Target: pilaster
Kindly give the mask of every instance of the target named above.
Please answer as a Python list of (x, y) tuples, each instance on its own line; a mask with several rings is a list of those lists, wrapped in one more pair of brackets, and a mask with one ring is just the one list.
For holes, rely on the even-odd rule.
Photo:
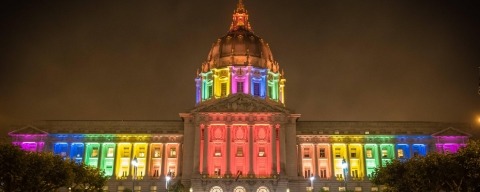
[(209, 142), (209, 133), (210, 125), (206, 125), (204, 129), (204, 138), (203, 153), (203, 157), (202, 174), (208, 174), (208, 160)]
[(317, 179), (319, 176), (318, 160), (319, 159), (318, 154), (318, 148), (317, 143), (314, 143), (314, 150), (313, 154), (314, 152), (312, 159), (314, 166), (314, 174)]
[(271, 173), (273, 174), (277, 174), (277, 153), (276, 146), (277, 142), (276, 135), (276, 128), (274, 124), (272, 124), (271, 127), (271, 140), (270, 138), (272, 149), (272, 169)]
[(168, 158), (167, 157), (167, 146), (165, 142), (163, 142), (162, 145), (163, 146), (162, 149), (162, 154), (161, 171), (161, 175), (162, 177), (167, 175), (166, 170), (167, 169), (166, 166), (166, 162)]
[(249, 173), (247, 174), (251, 175), (255, 175), (254, 174), (253, 156), (255, 156), (253, 149), (253, 130), (253, 125), (249, 125)]
[(230, 168), (231, 159), (232, 155), (231, 157), (231, 125), (226, 125), (227, 136), (226, 141), (226, 171), (226, 175), (231, 176), (231, 166)]

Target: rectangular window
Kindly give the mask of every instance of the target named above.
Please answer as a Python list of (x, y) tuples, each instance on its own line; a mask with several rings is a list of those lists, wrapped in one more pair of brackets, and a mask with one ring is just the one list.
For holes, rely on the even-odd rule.
[(208, 94), (209, 92), (208, 98), (213, 98), (213, 86), (210, 85), (208, 88)]
[(403, 149), (398, 149), (397, 152), (398, 158), (404, 158), (404, 153)]
[(175, 167), (174, 166), (170, 166), (169, 168), (168, 175), (172, 177), (175, 177)]
[(321, 158), (325, 158), (326, 156), (325, 149), (323, 148), (320, 149), (319, 157)]
[(91, 157), (98, 157), (98, 147), (93, 147), (92, 150)]
[(373, 157), (372, 150), (371, 148), (367, 148), (366, 153), (366, 157), (368, 158), (372, 158)]
[(176, 148), (172, 147), (174, 148), (170, 148), (170, 158), (176, 158), (176, 153), (177, 155), (176, 150)]
[(258, 156), (261, 157), (265, 157), (266, 156), (265, 153), (265, 148), (263, 147), (259, 147), (259, 151)]
[(109, 147), (107, 151), (107, 157), (114, 157), (114, 148), (113, 147)]
[(226, 96), (227, 94), (227, 84), (225, 83), (221, 83), (221, 96)]
[(340, 148), (335, 148), (335, 156), (336, 158), (340, 158), (341, 157), (340, 152)]
[(214, 169), (214, 173), (216, 176), (220, 176), (221, 172), (221, 171), (220, 167), (215, 167)]
[[(413, 145), (412, 147), (414, 157), (415, 156), (423, 155), (425, 154), (424, 151), (424, 146), (422, 145)], [(453, 152), (455, 151), (451, 150), (451, 147), (449, 151), (447, 147), (447, 153)]]
[(358, 178), (358, 170), (352, 170), (352, 174), (351, 172), (352, 176), (352, 177), (357, 178)]
[(243, 147), (237, 147), (237, 151), (236, 156), (239, 157), (243, 157), (244, 156), (243, 153)]
[(320, 178), (327, 178), (326, 172), (326, 168), (320, 168)]
[(220, 146), (215, 146), (214, 156), (217, 157), (221, 157), (221, 150)]
[(129, 147), (124, 147), (123, 152), (123, 157), (129, 157), (130, 155), (129, 156), (130, 151)]
[(351, 158), (356, 158), (356, 148), (351, 148), (350, 150), (351, 154)]
[(256, 96), (260, 96), (260, 83), (253, 83), (253, 95)]
[(309, 178), (311, 176), (311, 172), (310, 167), (305, 167), (304, 173), (304, 177), (307, 178)]
[(243, 84), (245, 83), (241, 82), (237, 82), (237, 93), (243, 93), (244, 88), (243, 90)]
[(268, 86), (268, 90), (269, 98), (273, 99), (273, 90), (271, 86)]
[(139, 150), (139, 157), (141, 157), (141, 158), (145, 157), (145, 148), (144, 147), (140, 147)]
[(160, 148), (154, 148), (154, 157), (156, 158), (160, 158), (161, 156), (161, 152)]
[(310, 148), (304, 148), (304, 158), (310, 158)]
[(388, 153), (387, 149), (383, 148), (382, 149), (382, 158), (387, 158), (388, 157)]

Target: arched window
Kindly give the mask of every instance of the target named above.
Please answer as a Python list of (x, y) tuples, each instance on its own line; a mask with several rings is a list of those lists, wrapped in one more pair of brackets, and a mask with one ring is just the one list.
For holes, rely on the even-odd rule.
[(268, 187), (262, 186), (258, 188), (256, 192), (269, 192), (269, 189), (267, 188)]
[(233, 192), (246, 192), (246, 189), (245, 188), (241, 186), (237, 186), (237, 188), (236, 186)]
[(215, 186), (211, 188), (210, 191), (211, 192), (223, 192), (223, 189), (222, 188), (218, 186)]

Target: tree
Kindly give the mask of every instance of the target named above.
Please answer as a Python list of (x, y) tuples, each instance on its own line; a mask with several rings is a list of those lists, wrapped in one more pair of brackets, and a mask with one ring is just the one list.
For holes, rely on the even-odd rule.
[(74, 174), (73, 179), (69, 185), (73, 192), (74, 191), (101, 191), (103, 187), (106, 183), (108, 179), (108, 178), (103, 171), (101, 171), (97, 168), (91, 167), (84, 164), (83, 163), (79, 164), (73, 161), (67, 161), (69, 167), (73, 170)]
[(21, 191), (30, 191), (47, 192), (53, 191), (66, 186), (70, 183), (73, 178), (73, 172), (62, 158), (62, 157), (48, 153), (40, 153), (26, 152), (26, 157), (21, 160), (27, 162), (25, 167), (23, 168), (27, 170), (27, 173), (22, 176), (21, 185), (20, 187)]
[(459, 184), (461, 188), (465, 191), (480, 191), (480, 140), (470, 140), (467, 145), (467, 147), (460, 149), (456, 156), (456, 160), (461, 166), (463, 171), (462, 174), (465, 178), (462, 183)]
[(174, 183), (171, 185), (169, 185), (168, 190), (168, 192), (187, 192), (187, 190), (185, 186), (181, 183), (181, 180), (178, 180), (178, 181)]
[(27, 167), (27, 162), (22, 160), (25, 159), (26, 153), (19, 148), (15, 146), (7, 144), (1, 144), (0, 147), (0, 191), (19, 191), (20, 185), (21, 187), (21, 182), (22, 176), (26, 174), (27, 170), (23, 168)]
[(45, 153), (25, 152), (18, 147), (10, 144), (0, 144), (0, 174), (0, 191), (4, 191), (15, 192), (20, 191), (43, 192), (48, 192), (55, 191), (63, 187), (74, 187), (73, 191), (100, 191), (105, 184), (108, 178), (104, 174), (97, 169), (81, 164), (74, 163), (73, 161), (65, 160), (61, 157), (50, 153)]
[(414, 157), (405, 161), (395, 160), (383, 167), (377, 168), (372, 177), (372, 182), (377, 185), (384, 185), (387, 191), (391, 192), (410, 191), (414, 192), (429, 191), (453, 191), (457, 192), (464, 191), (480, 191), (480, 185), (478, 181), (480, 178), (480, 145), (479, 141), (471, 140), (467, 146), (462, 148), (456, 154), (450, 154), (430, 153), (423, 157)]

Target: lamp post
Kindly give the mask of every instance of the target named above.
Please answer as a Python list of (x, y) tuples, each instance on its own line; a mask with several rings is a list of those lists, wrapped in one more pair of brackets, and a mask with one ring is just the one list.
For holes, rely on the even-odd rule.
[(167, 192), (168, 190), (168, 184), (171, 178), (170, 176), (170, 172), (169, 174), (167, 174), (166, 178), (165, 176), (166, 182), (166, 186), (165, 184), (166, 187)]
[(347, 191), (347, 177), (348, 169), (348, 165), (344, 157), (342, 161), (342, 166), (344, 174), (344, 183), (345, 191)]
[(314, 190), (314, 185), (313, 184), (314, 178), (313, 174), (310, 178), (311, 184), (311, 191), (313, 192)]
[(132, 163), (133, 168), (132, 183), (132, 192), (136, 191), (135, 190), (135, 181), (137, 174), (137, 170), (138, 162), (136, 157), (134, 157), (131, 163)]

